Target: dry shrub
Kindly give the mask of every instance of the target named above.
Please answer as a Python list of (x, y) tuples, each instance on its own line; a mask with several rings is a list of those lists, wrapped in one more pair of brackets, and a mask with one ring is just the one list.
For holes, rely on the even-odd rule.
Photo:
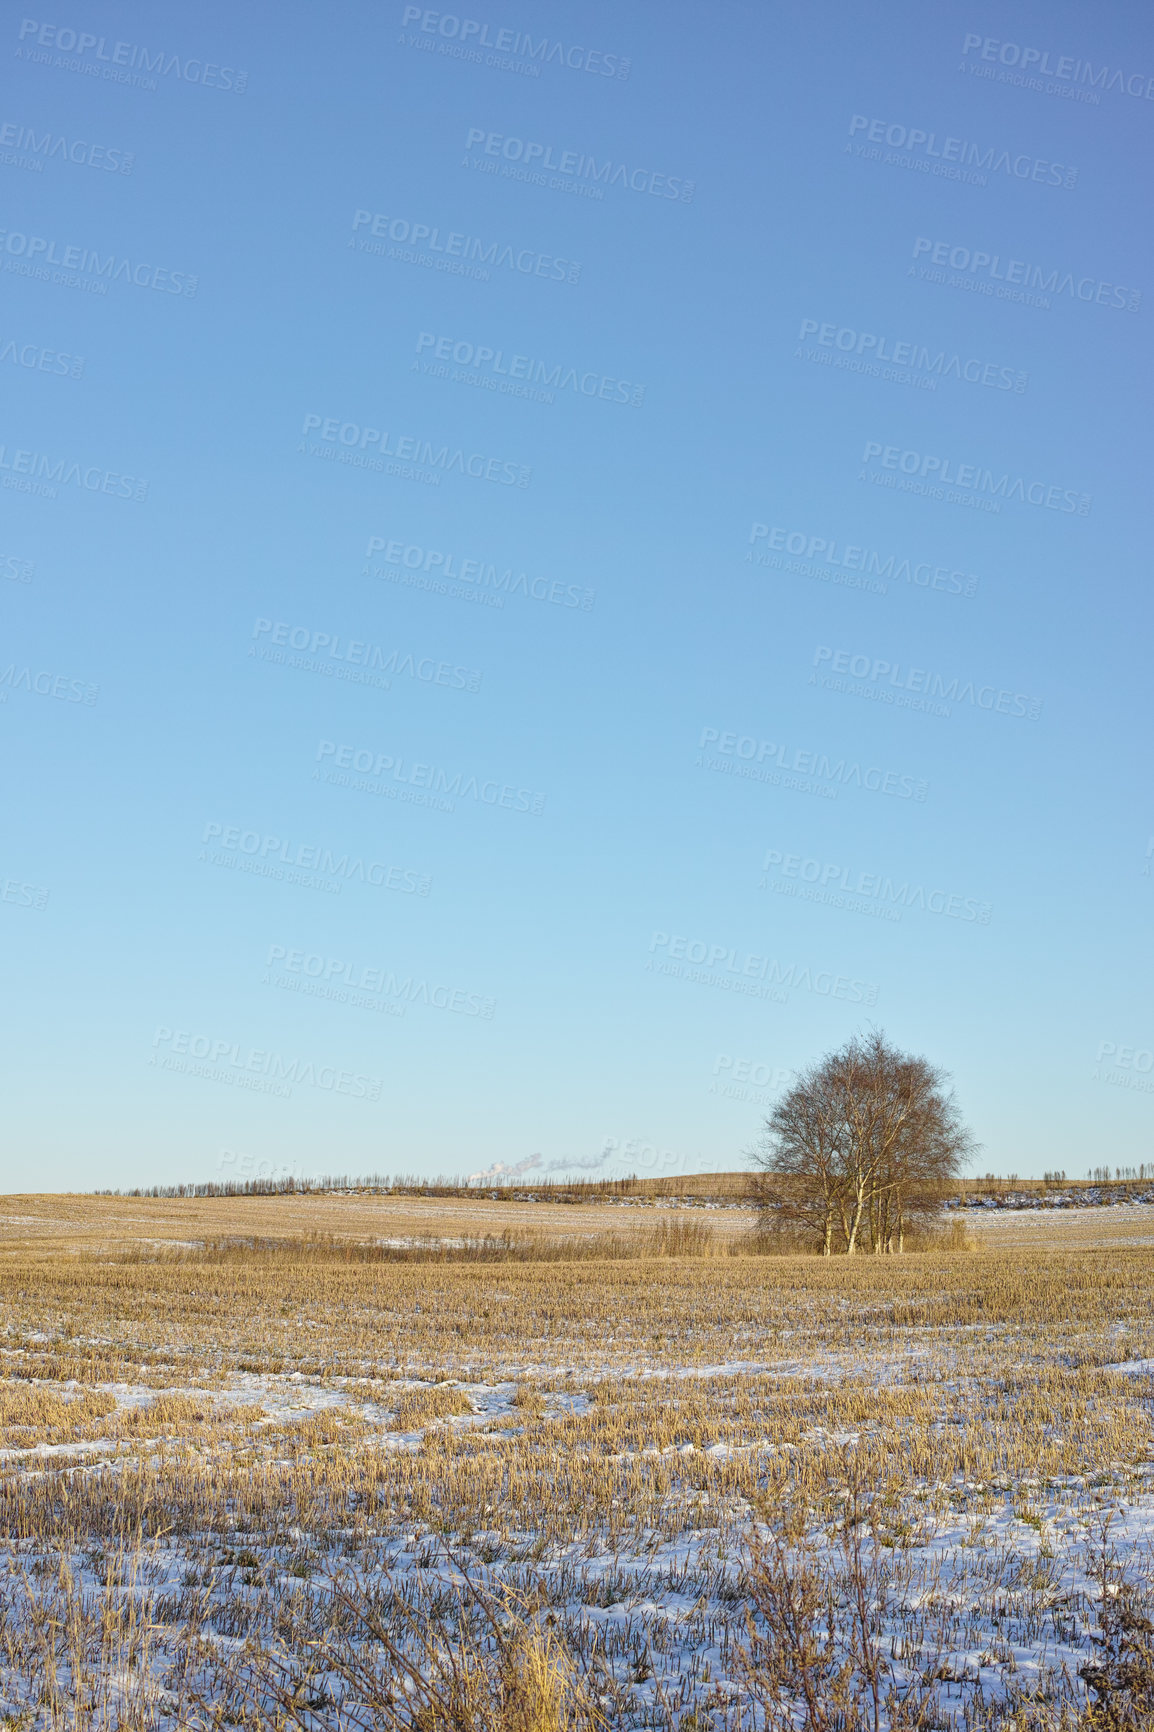
[(1104, 1539), (1090, 1571), (1099, 1584), (1099, 1632), (1090, 1637), (1095, 1657), (1078, 1671), (1092, 1698), (1082, 1721), (1087, 1732), (1148, 1732), (1154, 1724), (1154, 1610), (1150, 1594), (1128, 1577)]
[(587, 1701), (582, 1705), (574, 1692), (572, 1669), (564, 1650), (551, 1632), (536, 1630), (523, 1632), (511, 1647), (504, 1681), (501, 1723), (503, 1732), (567, 1732), (578, 1725), (595, 1723)]
[[(242, 1674), (241, 1687), (253, 1710), (253, 1726), (306, 1729), (310, 1732), (484, 1732), (597, 1732), (607, 1724), (570, 1652), (552, 1629), (532, 1624), (512, 1593), (491, 1594), (467, 1577), (451, 1587), (437, 1586), (432, 1607), (424, 1594), (411, 1603), (384, 1583), (369, 1589), (354, 1581), (333, 1583), (327, 1634), (320, 1642), (288, 1620), (287, 1639), (278, 1660), (265, 1655)], [(276, 1701), (276, 1720), (267, 1712), (270, 1696)]]
[(872, 1515), (857, 1466), (847, 1463), (845, 1512), (839, 1534), (840, 1556), (818, 1559), (785, 1540), (781, 1529), (751, 1540), (744, 1585), (748, 1593), (747, 1638), (737, 1663), (769, 1732), (869, 1732), (911, 1732), (941, 1723), (932, 1716), (933, 1694), (920, 1684), (898, 1686), (883, 1642), (884, 1612), (891, 1593), (891, 1567), (879, 1559), (876, 1546), (866, 1549), (862, 1530)]

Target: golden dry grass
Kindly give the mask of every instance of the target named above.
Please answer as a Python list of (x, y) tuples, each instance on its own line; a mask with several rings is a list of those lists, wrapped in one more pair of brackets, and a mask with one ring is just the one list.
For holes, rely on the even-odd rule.
[[(603, 1201), (575, 1204), (518, 1202), (513, 1198), (478, 1193), (452, 1198), (326, 1194), (275, 1197), (155, 1199), (51, 1194), (0, 1198), (0, 1257), (146, 1247), (178, 1249), (191, 1243), (250, 1237), (291, 1240), (329, 1236), (360, 1243), (454, 1238), (529, 1232), (561, 1238), (651, 1231), (657, 1210), (641, 1203)], [(753, 1212), (744, 1208), (699, 1209), (662, 1206), (660, 1216), (700, 1225), (704, 1217), (714, 1230), (728, 1237), (744, 1234), (753, 1222)]]
[[(1075, 1564), (1106, 1515), (1154, 1506), (1151, 1379), (1113, 1367), (1154, 1359), (1154, 1253), (1141, 1247), (1086, 1248), (1056, 1218), (1047, 1250), (986, 1235), (983, 1251), (826, 1261), (733, 1254), (736, 1220), (694, 1211), (655, 1212), (555, 1206), (532, 1230), (564, 1242), (578, 1213), (592, 1232), (633, 1233), (646, 1254), (627, 1259), (380, 1262), (349, 1254), (358, 1237), (425, 1236), (445, 1217), (455, 1238), (490, 1230), (486, 1210), (381, 1214), (378, 1199), (121, 1200), (36, 1199), (36, 1233), (8, 1198), (8, 1252), (0, 1262), (0, 1428), (0, 1515), (7, 1580), (0, 1599), (0, 1691), (31, 1727), (187, 1728), (225, 1723), (336, 1728), (334, 1676), (373, 1705), (371, 1725), (522, 1727), (743, 1725), (748, 1614), (767, 1617), (748, 1542), (768, 1532), (801, 1561), (798, 1593), (848, 1595), (846, 1500), (867, 1509), (873, 1592), (898, 1633), (886, 1664), (921, 1678), (936, 1651), (987, 1656), (953, 1697), (975, 1727), (1014, 1723), (1042, 1728), (1083, 1711), (1075, 1673), (1093, 1611)], [(429, 1683), (477, 1673), (467, 1719), (438, 1721), (433, 1699), (386, 1702), (388, 1667), (365, 1673), (367, 1617)], [(872, 1649), (826, 1658), (849, 1702)], [(225, 1241), (242, 1233), (271, 1243), (238, 1255)], [(728, 1254), (704, 1256), (703, 1218)]]
[[(659, 1223), (705, 1227), (728, 1243), (740, 1243), (757, 1219), (746, 1200), (750, 1174), (706, 1174), (675, 1181), (653, 1181), (632, 1197), (566, 1202), (520, 1201), (515, 1194), (478, 1192), (449, 1197), (389, 1196), (333, 1193), (264, 1197), (168, 1199), (54, 1194), (0, 1197), (0, 1258), (110, 1251), (177, 1252), (203, 1243), (250, 1238), (287, 1241), (332, 1238), (355, 1244), (400, 1244), (514, 1234), (576, 1242), (607, 1234), (623, 1238), (646, 1235)], [(1154, 1242), (1154, 1208), (1122, 1206), (1041, 1210), (967, 1210), (967, 1228), (988, 1248), (1020, 1246), (1049, 1251)], [(1022, 1183), (1022, 1192), (1046, 1188)], [(677, 1201), (697, 1197), (694, 1205)]]

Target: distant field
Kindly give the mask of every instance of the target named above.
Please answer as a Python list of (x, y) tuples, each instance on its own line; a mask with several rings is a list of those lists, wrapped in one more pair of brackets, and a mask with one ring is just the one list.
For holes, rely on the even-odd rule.
[(1037, 1250), (1154, 1245), (1154, 1205), (1121, 1203), (1110, 1207), (1071, 1207), (1057, 1211), (1011, 1208), (966, 1216), (966, 1226), (984, 1249), (993, 1250), (1015, 1246)]
[[(277, 1198), (171, 1199), (48, 1196), (0, 1198), (0, 1726), (34, 1729), (219, 1727), (557, 1732), (599, 1725), (678, 1732), (799, 1725), (807, 1687), (840, 1716), (830, 1727), (1071, 1728), (1081, 1723), (1100, 1612), (1149, 1591), (1154, 1574), (1154, 1362), (1154, 1208), (990, 1211), (977, 1252), (820, 1260), (742, 1255), (747, 1209), (327, 1195)], [(492, 1243), (524, 1232), (566, 1254), (556, 1261), (447, 1262), (430, 1242)], [(610, 1260), (577, 1256), (606, 1234), (644, 1254)], [(416, 1261), (373, 1261), (374, 1247), (399, 1243)]]
[[(56, 1194), (0, 1197), (0, 1256), (150, 1244), (158, 1247), (244, 1236), (290, 1240), (311, 1235), (331, 1235), (350, 1242), (415, 1240), (510, 1232), (579, 1240), (610, 1234), (626, 1237), (650, 1233), (657, 1218), (707, 1224), (716, 1237), (732, 1244), (748, 1234), (757, 1216), (748, 1201), (750, 1174), (696, 1175), (673, 1184), (609, 1196), (590, 1188), (572, 1192), (570, 1201), (545, 1201), (546, 1191), (467, 1191), (441, 1196), (347, 1194), (340, 1192), (217, 1198), (149, 1198)], [(992, 1247), (1014, 1241), (1055, 1248), (1141, 1243), (1154, 1236), (1154, 1204), (1125, 1202), (1125, 1187), (1112, 1187), (1120, 1200), (1109, 1207), (1079, 1207), (1072, 1187), (1062, 1186), (1076, 1206), (1042, 1210), (1010, 1207), (965, 1210), (966, 1228), (982, 1243)], [(1015, 1184), (1010, 1203), (1030, 1192)], [(989, 1191), (974, 1189), (973, 1198), (990, 1196)], [(1132, 1190), (1144, 1196), (1149, 1187), (1136, 1185)]]
[[(565, 1238), (608, 1233), (627, 1235), (650, 1231), (656, 1210), (644, 1206), (645, 1199), (588, 1201), (580, 1204), (522, 1202), (511, 1196), (472, 1192), (455, 1197), (376, 1196), (327, 1193), (265, 1197), (167, 1199), (53, 1195), (0, 1198), (0, 1254), (29, 1251), (136, 1245), (145, 1241), (180, 1243), (232, 1235), (290, 1239), (310, 1234), (331, 1234), (350, 1241), (424, 1238), (529, 1231)], [(725, 1236), (745, 1233), (755, 1220), (752, 1210), (727, 1207), (709, 1211), (709, 1225)], [(660, 1212), (701, 1222), (701, 1209), (668, 1209)]]

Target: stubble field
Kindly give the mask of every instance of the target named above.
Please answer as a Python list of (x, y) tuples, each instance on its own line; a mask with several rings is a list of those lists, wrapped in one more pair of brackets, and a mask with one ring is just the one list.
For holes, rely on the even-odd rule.
[(829, 1261), (749, 1255), (745, 1211), (339, 1197), (223, 1200), (28, 1197), (0, 1199), (0, 1724), (15, 1727), (503, 1728), (976, 1727), (1143, 1726), (1142, 1688), (1154, 1714), (1154, 1648), (1141, 1626), (1154, 1568), (1154, 1253), (1141, 1209), (980, 1226), (975, 1251)]

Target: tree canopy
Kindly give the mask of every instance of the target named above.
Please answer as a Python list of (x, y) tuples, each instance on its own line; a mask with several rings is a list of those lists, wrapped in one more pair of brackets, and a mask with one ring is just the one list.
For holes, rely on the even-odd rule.
[(903, 1251), (909, 1229), (937, 1212), (943, 1191), (978, 1147), (961, 1118), (945, 1074), (923, 1057), (900, 1052), (877, 1030), (851, 1040), (801, 1073), (769, 1115), (755, 1158), (763, 1173), (758, 1188), (763, 1228), (796, 1237), (824, 1254)]

